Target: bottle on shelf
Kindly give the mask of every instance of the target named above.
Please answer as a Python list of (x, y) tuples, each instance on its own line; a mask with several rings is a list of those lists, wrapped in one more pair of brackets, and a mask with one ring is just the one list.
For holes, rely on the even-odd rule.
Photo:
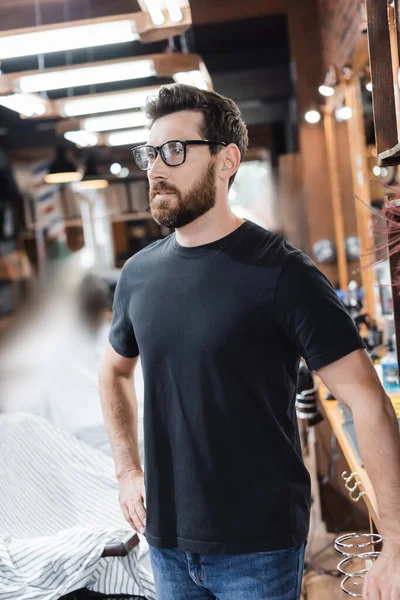
[(389, 338), (387, 345), (388, 350), (385, 356), (381, 359), (382, 377), (382, 381), (384, 389), (388, 393), (396, 394), (400, 393), (399, 376), (399, 371), (397, 359), (395, 336)]

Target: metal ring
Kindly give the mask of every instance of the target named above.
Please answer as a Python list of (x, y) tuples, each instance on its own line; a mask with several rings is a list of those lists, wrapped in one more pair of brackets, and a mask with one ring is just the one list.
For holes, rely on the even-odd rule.
[(346, 484), (350, 482), (353, 477), (355, 480), (355, 476), (358, 474), (356, 472), (350, 473), (352, 474), (348, 475), (347, 471), (344, 471), (341, 476), (343, 480), (344, 480)]
[(297, 417), (302, 420), (311, 419), (317, 416), (319, 414), (315, 412), (313, 413), (297, 413)]
[(360, 485), (360, 482), (356, 480), (355, 479), (355, 483), (353, 487), (350, 487), (349, 482), (347, 481), (345, 482), (345, 486), (346, 490), (350, 492), (351, 493), (355, 491)]
[[(345, 534), (341, 536), (336, 539), (334, 544), (335, 550), (345, 556), (358, 556), (355, 554), (347, 554), (342, 551), (341, 548), (345, 549), (354, 548), (360, 548), (370, 546), (379, 543), (381, 543), (383, 539), (381, 535), (373, 533), (369, 533), (361, 534), (353, 532), (349, 534)], [(353, 544), (343, 543), (346, 541), (352, 539), (357, 539), (360, 538), (368, 538), (370, 541), (363, 543)]]
[(304, 398), (305, 396), (314, 394), (318, 391), (318, 387), (314, 387), (314, 388), (306, 390), (304, 390), (296, 395), (296, 397), (299, 397)]
[(364, 575), (360, 575), (358, 574), (351, 577), (347, 576), (341, 581), (341, 588), (346, 594), (351, 596), (353, 597), (357, 597), (362, 598), (362, 594), (358, 594), (350, 591), (345, 588), (345, 584), (350, 580), (359, 579), (363, 582), (362, 583), (358, 583), (354, 582), (354, 586), (359, 586), (363, 585), (364, 577)]
[(366, 495), (366, 492), (364, 491), (360, 491), (359, 495), (357, 497), (353, 497), (353, 492), (356, 490), (354, 489), (350, 491), (349, 490), (349, 495), (351, 500), (356, 503), (357, 502), (364, 496)]
[(348, 556), (339, 562), (337, 569), (342, 575), (344, 575), (348, 577), (352, 577), (356, 575), (365, 574), (370, 569), (364, 568), (366, 569), (361, 569), (352, 573), (351, 573), (342, 569), (348, 563), (356, 559), (360, 559), (362, 560), (378, 558), (380, 556), (380, 552), (370, 552), (366, 553), (362, 553), (358, 555)]
[(307, 403), (303, 402), (296, 401), (295, 405), (297, 409), (298, 408), (306, 408), (304, 409), (314, 408), (315, 410), (316, 403), (314, 402)]
[[(381, 535), (374, 533), (358, 533), (354, 532), (349, 534), (345, 534), (339, 537), (335, 541), (335, 545), (346, 548), (351, 547), (362, 547), (370, 545), (372, 543), (380, 543), (383, 539)], [(359, 538), (369, 538), (370, 541), (368, 542), (356, 544), (344, 544), (344, 542), (350, 539), (356, 539)]]

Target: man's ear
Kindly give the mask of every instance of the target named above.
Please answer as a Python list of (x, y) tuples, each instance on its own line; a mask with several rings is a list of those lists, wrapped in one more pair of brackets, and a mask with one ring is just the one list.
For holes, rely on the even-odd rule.
[(220, 170), (220, 178), (223, 180), (229, 179), (236, 173), (239, 168), (241, 160), (241, 157), (239, 149), (235, 144), (230, 144), (222, 151), (224, 156), (220, 156), (222, 160)]

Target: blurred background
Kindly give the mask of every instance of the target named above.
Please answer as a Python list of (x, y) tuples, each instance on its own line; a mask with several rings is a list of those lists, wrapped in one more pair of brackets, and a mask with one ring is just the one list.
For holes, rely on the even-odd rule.
[[(397, 266), (390, 260), (387, 237), (387, 205), (396, 198), (400, 174), (395, 153), (383, 147), (381, 119), (398, 114), (395, 2), (385, 4), (389, 26), (383, 38), (371, 3), (361, 0), (77, 0), (0, 0), (0, 409), (4, 415), (23, 411), (37, 416), (109, 455), (98, 395), (97, 372), (107, 339), (115, 287), (124, 261), (149, 244), (172, 233), (150, 219), (146, 173), (135, 168), (130, 148), (147, 140), (144, 100), (166, 83), (180, 82), (225, 94), (237, 103), (249, 130), (250, 146), (228, 198), (235, 213), (285, 237), (306, 252), (331, 281), (358, 326), (387, 391), (396, 399), (399, 392), (395, 331), (396, 298), (390, 280)], [(321, 534), (318, 551), (325, 548), (318, 569), (311, 560), (303, 598), (343, 597), (330, 554), (333, 533), (369, 528), (374, 505), (353, 502), (340, 476), (343, 469), (363, 471), (350, 415), (345, 415), (321, 387), (310, 412), (299, 412), (305, 455), (314, 478), (314, 531)], [(380, 60), (390, 61), (392, 102), (379, 79)], [(140, 368), (135, 375), (140, 411), (144, 400)], [(396, 122), (383, 131), (399, 131)], [(350, 443), (351, 458), (342, 449)]]

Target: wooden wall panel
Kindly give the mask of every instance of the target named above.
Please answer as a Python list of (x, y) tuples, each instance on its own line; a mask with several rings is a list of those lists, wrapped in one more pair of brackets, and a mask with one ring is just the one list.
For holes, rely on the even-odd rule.
[(308, 242), (309, 238), (306, 203), (303, 181), (303, 177), (302, 160), (300, 154), (287, 154), (279, 156), (278, 175), (278, 207), (279, 219), (281, 224), (282, 232), (292, 244), (303, 250), (308, 250)]
[(357, 236), (357, 230), (356, 214), (353, 196), (354, 196), (350, 155), (348, 133), (348, 123), (344, 121), (336, 124), (337, 146), (338, 150), (337, 155), (341, 188), (343, 214), (344, 216), (345, 236)]
[[(299, 144), (302, 161), (302, 170), (309, 235), (309, 242), (306, 249), (313, 259), (311, 252), (312, 244), (318, 240), (324, 238), (334, 241), (333, 217), (331, 202), (330, 186), (323, 124), (311, 125), (305, 121), (304, 116), (307, 111), (319, 105), (321, 99), (317, 89), (321, 82), (323, 70), (319, 29), (315, 24), (315, 15), (319, 13), (316, 0), (304, 0), (300, 3), (296, 0), (288, 0), (288, 19), (295, 88), (299, 111)], [(318, 265), (327, 276), (335, 285), (338, 277), (336, 264), (332, 265)]]
[[(348, 132), (348, 123), (344, 121), (336, 124), (337, 146), (338, 148), (337, 157), (339, 173), (339, 178), (341, 189), (342, 207), (344, 223), (345, 237), (354, 236), (358, 236), (354, 196)], [(361, 286), (360, 261), (353, 261), (348, 263), (348, 269), (349, 279), (356, 280)]]
[(330, 65), (336, 65), (340, 71), (351, 57), (355, 48), (364, 16), (363, 9), (364, 0), (318, 0), (318, 4), (320, 20), (322, 53), (325, 73)]
[(349, 279), (345, 239), (345, 232), (342, 197), (338, 161), (337, 128), (335, 117), (332, 111), (326, 111), (324, 115), (325, 140), (327, 153), (332, 211), (337, 259), (338, 277), (339, 285), (341, 289), (347, 289)]
[(362, 102), (361, 95), (361, 86), (358, 77), (354, 77), (348, 85), (346, 92), (346, 104), (352, 109), (352, 118), (348, 120), (349, 142), (354, 194), (361, 200), (354, 200), (358, 235), (360, 239), (361, 253), (360, 263), (363, 268), (361, 272), (361, 278), (365, 293), (365, 306), (369, 315), (374, 316), (376, 308), (375, 303), (375, 287), (376, 276), (374, 271), (370, 266), (374, 259), (374, 244), (371, 212), (363, 203), (371, 205), (371, 193), (369, 181), (369, 175)]
[[(300, 145), (302, 157), (304, 186), (307, 202), (307, 207), (309, 234), (309, 251), (311, 258), (315, 259), (311, 252), (313, 244), (320, 239), (330, 239), (333, 243), (335, 239), (328, 168), (324, 133), (322, 125), (311, 125), (305, 124), (300, 127)], [(324, 272), (335, 286), (338, 278), (337, 264), (323, 265), (317, 263), (318, 267)]]

